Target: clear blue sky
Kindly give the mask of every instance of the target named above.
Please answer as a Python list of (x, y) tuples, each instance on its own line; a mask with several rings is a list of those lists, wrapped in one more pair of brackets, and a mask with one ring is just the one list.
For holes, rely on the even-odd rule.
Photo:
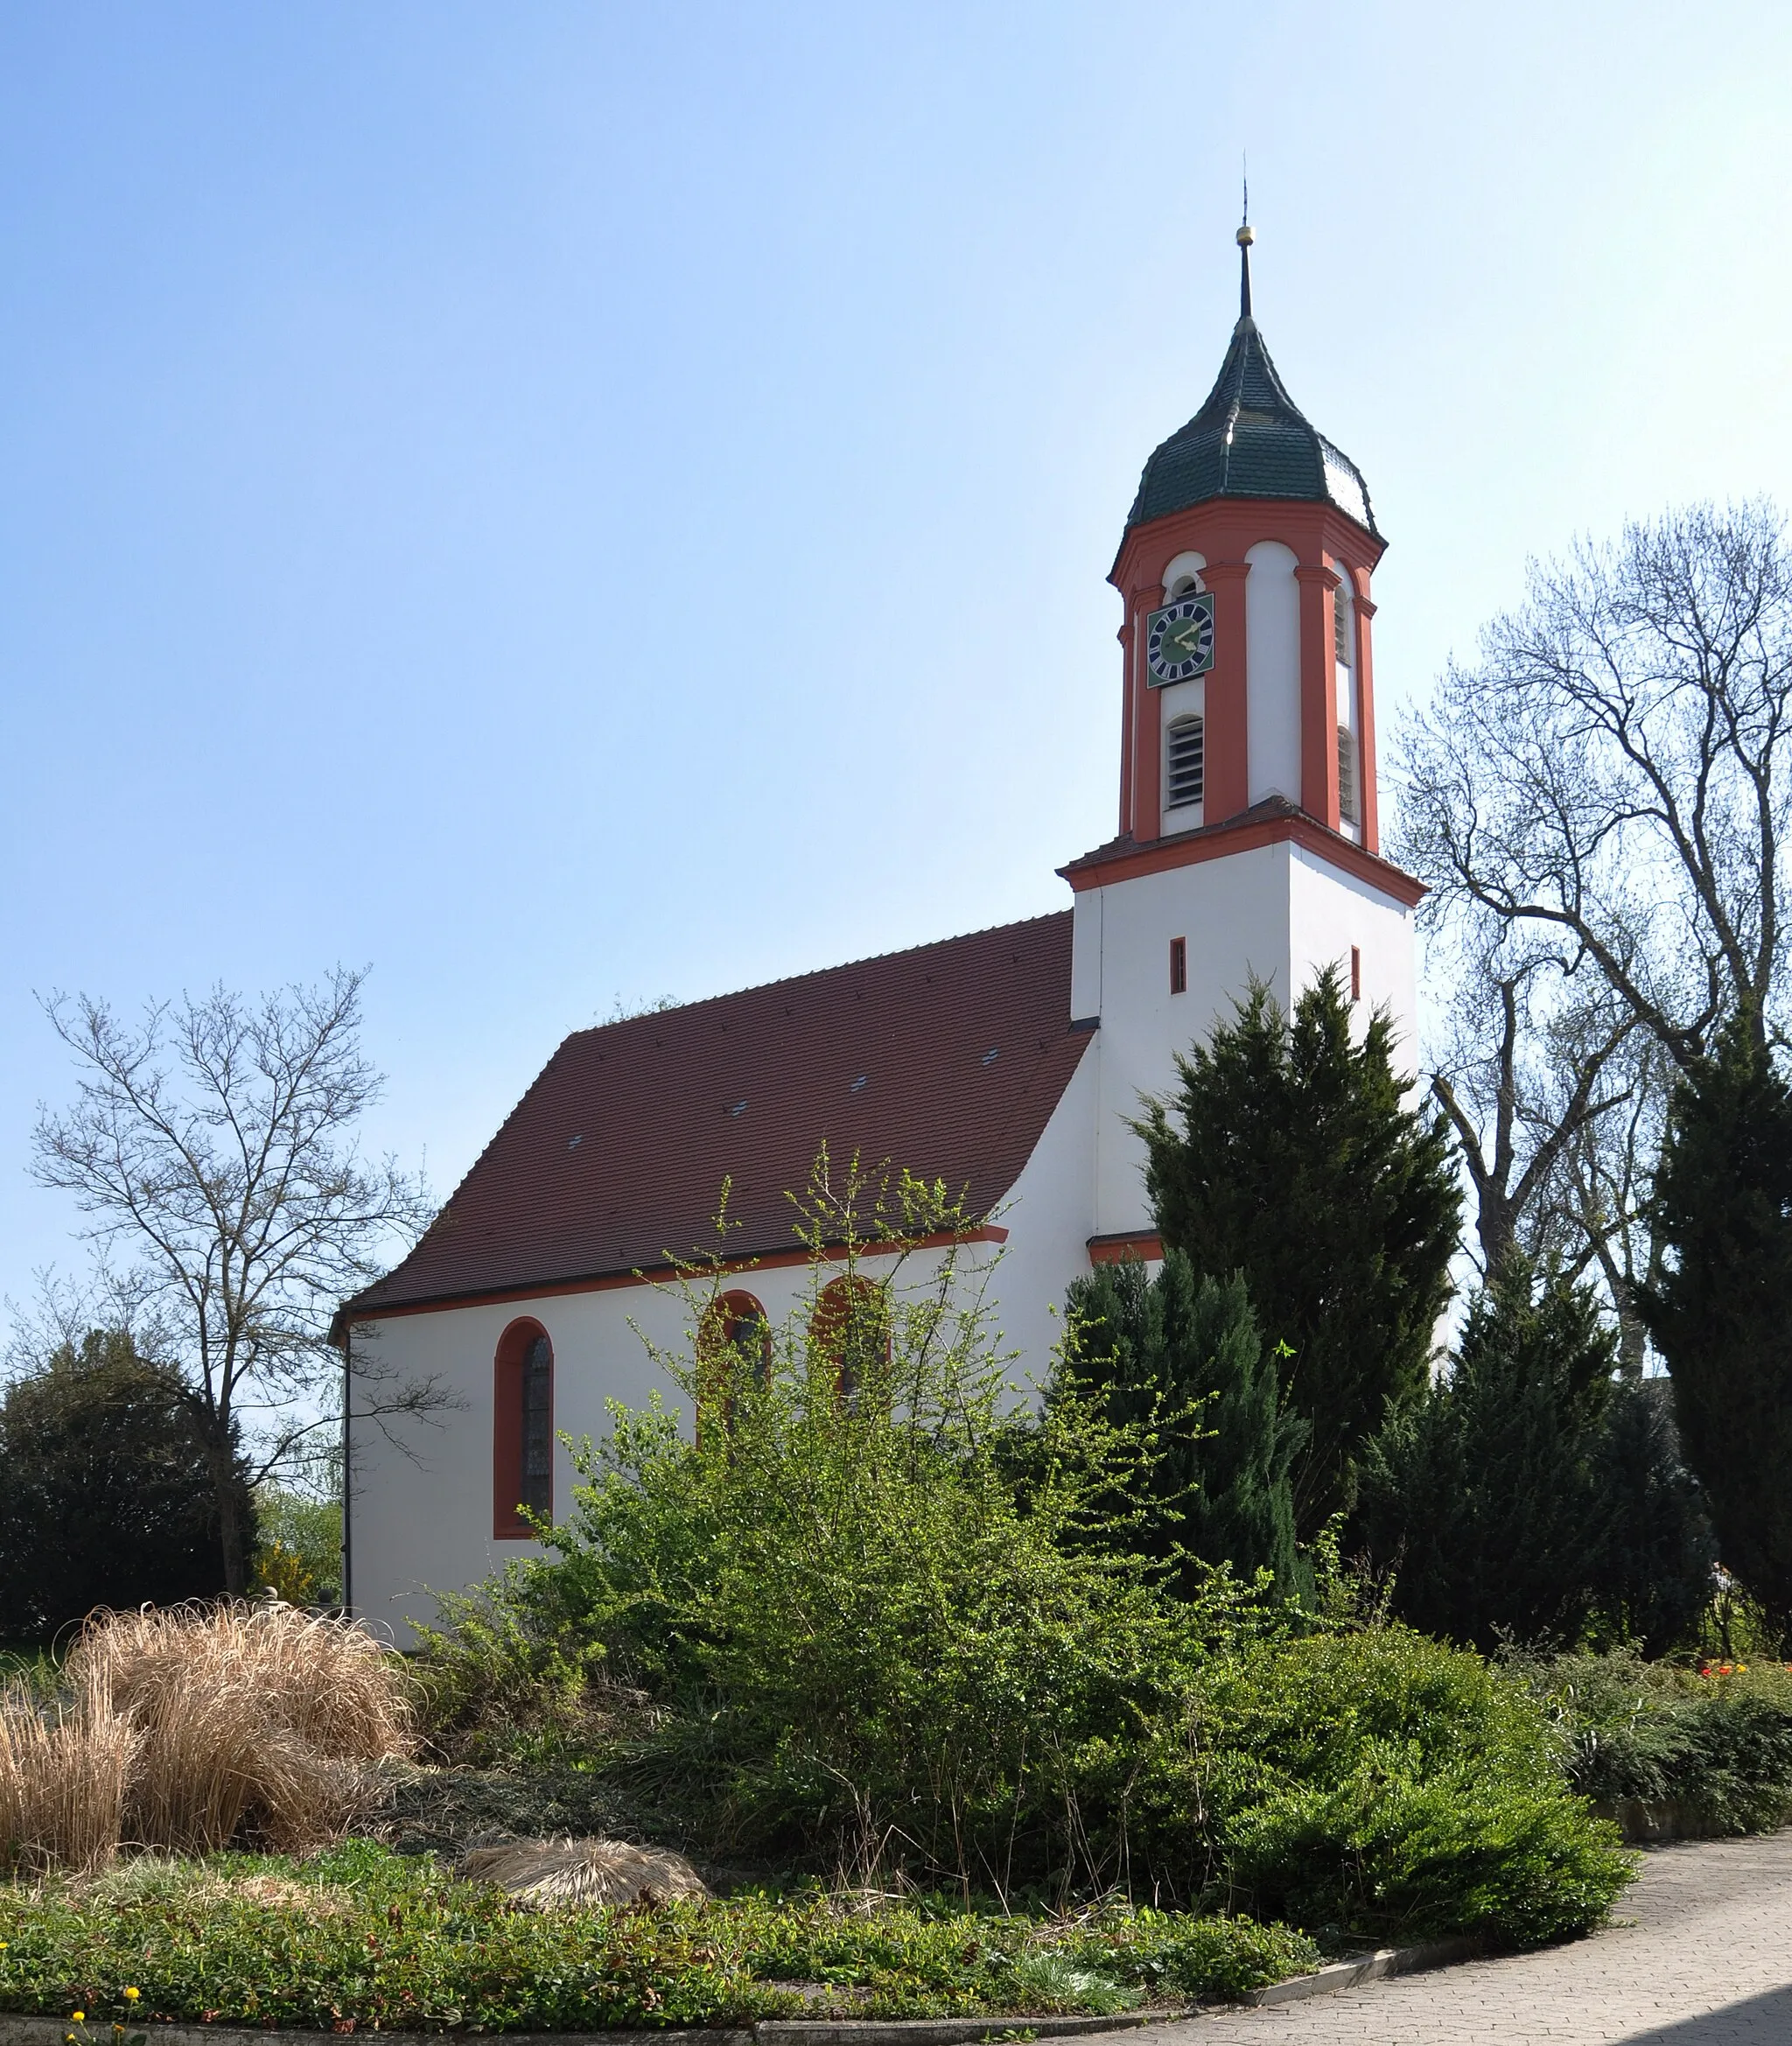
[(32, 991), (80, 987), (126, 1004), (220, 979), (248, 988), (369, 962), (369, 1044), (391, 1081), (374, 1132), (449, 1189), (560, 1037), (626, 998), (707, 993), (1061, 906), (1054, 867), (1110, 834), (1116, 798), (1118, 601), (1103, 581), (1143, 459), (1206, 395), (1235, 311), (1238, 158), (1250, 149), (1259, 319), (1296, 402), (1365, 467), (1391, 549), (1378, 579), (1377, 671), (1384, 723), (1519, 585), (1525, 556), (1681, 498), (1791, 490), (1792, 11), (1781, 6), (823, 5), (178, 4), (10, 0), (0, 12), (0, 1289), (24, 1297), (37, 1265), (77, 1262), (67, 1207), (24, 1176), (33, 1104), (69, 1087)]

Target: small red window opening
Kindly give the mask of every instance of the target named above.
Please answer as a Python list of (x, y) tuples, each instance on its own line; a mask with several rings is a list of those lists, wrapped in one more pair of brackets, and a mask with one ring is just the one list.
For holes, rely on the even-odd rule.
[(1186, 941), (1185, 936), (1176, 936), (1170, 941), (1169, 961), (1169, 975), (1170, 991), (1172, 995), (1186, 993), (1187, 985), (1186, 958)]
[(888, 1300), (882, 1288), (861, 1275), (851, 1275), (835, 1279), (822, 1290), (810, 1323), (811, 1344), (817, 1359), (831, 1365), (838, 1398), (849, 1410), (856, 1407), (866, 1383), (886, 1374), (892, 1352)]
[(748, 1291), (731, 1291), (716, 1299), (705, 1312), (698, 1334), (699, 1386), (696, 1422), (699, 1444), (707, 1440), (710, 1428), (718, 1424), (724, 1433), (732, 1430), (743, 1391), (749, 1384), (763, 1389), (770, 1381), (773, 1337), (764, 1306)]
[(1350, 955), (1350, 979), (1351, 998), (1353, 1003), (1360, 1001), (1362, 995), (1362, 958), (1360, 948), (1352, 946)]
[(494, 1537), (497, 1539), (535, 1539), (535, 1531), (523, 1510), (550, 1519), (553, 1511), (553, 1352), (546, 1330), (532, 1318), (511, 1322), (500, 1337), (494, 1360)]

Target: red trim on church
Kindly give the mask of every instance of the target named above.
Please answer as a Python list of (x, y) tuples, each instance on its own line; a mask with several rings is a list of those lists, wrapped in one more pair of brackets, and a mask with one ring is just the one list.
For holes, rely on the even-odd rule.
[(1276, 798), (1240, 816), (1201, 830), (1144, 844), (1122, 837), (1056, 871), (1078, 892), (1283, 842), (1295, 843), (1408, 907), (1415, 907), (1427, 892), (1424, 885), (1395, 865), (1317, 823), (1311, 816)]
[(1116, 1265), (1131, 1260), (1158, 1261), (1165, 1256), (1161, 1237), (1156, 1232), (1113, 1234), (1095, 1237), (1088, 1239), (1088, 1253), (1092, 1265)]

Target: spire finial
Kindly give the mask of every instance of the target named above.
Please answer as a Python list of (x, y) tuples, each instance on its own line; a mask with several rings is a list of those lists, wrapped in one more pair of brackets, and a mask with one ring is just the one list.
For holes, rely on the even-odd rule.
[(1255, 238), (1249, 221), (1248, 158), (1242, 179), (1242, 222), (1236, 237), (1241, 254), (1240, 316), (1242, 319), (1252, 318), (1250, 250)]

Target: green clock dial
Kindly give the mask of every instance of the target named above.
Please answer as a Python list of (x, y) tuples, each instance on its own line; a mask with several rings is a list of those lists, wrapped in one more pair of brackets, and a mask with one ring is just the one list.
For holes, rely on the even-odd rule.
[(1213, 667), (1214, 634), (1214, 599), (1210, 592), (1190, 595), (1150, 614), (1146, 622), (1146, 659), (1152, 686), (1163, 686), (1207, 673)]

